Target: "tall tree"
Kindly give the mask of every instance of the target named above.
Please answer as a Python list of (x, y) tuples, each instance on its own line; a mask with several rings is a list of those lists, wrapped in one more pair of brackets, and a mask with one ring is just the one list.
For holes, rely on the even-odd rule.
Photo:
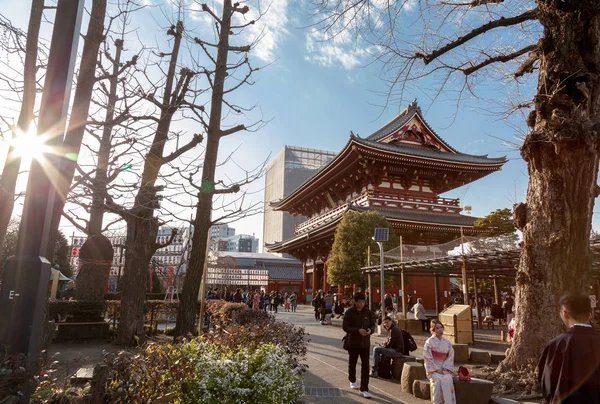
[[(211, 225), (218, 220), (211, 219), (214, 196), (239, 192), (242, 185), (252, 182), (262, 174), (264, 166), (241, 182), (229, 184), (215, 180), (220, 139), (251, 128), (241, 124), (227, 126), (223, 121), (225, 116), (224, 109), (238, 115), (244, 110), (227, 99), (230, 93), (249, 83), (252, 75), (258, 69), (251, 66), (248, 54), (252, 50), (252, 45), (232, 45), (232, 38), (245, 28), (256, 23), (256, 20), (247, 21), (235, 17), (246, 15), (249, 11), (249, 6), (238, 3), (233, 4), (231, 0), (224, 0), (221, 16), (207, 5), (202, 3), (202, 11), (210, 16), (217, 28), (217, 38), (215, 44), (196, 37), (196, 42), (202, 49), (210, 61), (210, 68), (205, 68), (204, 72), (210, 84), (211, 99), (209, 111), (197, 111), (202, 118), (202, 124), (206, 132), (206, 146), (202, 168), (201, 183), (197, 184), (190, 180), (191, 184), (197, 193), (196, 211), (193, 221), (194, 230), (188, 270), (185, 277), (176, 326), (176, 336), (182, 336), (195, 333), (198, 293), (207, 257), (208, 236)], [(233, 62), (229, 61), (230, 55), (239, 55)], [(241, 69), (245, 69), (240, 78), (235, 76)], [(236, 208), (233, 213), (240, 212)], [(231, 82), (230, 87), (225, 86)]]
[[(21, 103), (19, 116), (16, 125), (10, 125), (11, 138), (21, 136), (28, 132), (34, 118), (34, 110), (36, 98), (37, 86), (36, 74), (38, 69), (38, 57), (40, 44), (39, 37), (44, 7), (44, 0), (32, 0), (30, 15), (24, 48), (20, 46), (22, 38), (25, 34), (10, 25), (3, 27), (15, 35), (13, 46), (5, 42), (0, 48), (4, 53), (21, 52), (24, 56), (22, 82), (21, 86), (17, 85), (17, 81), (2, 74), (3, 82), (12, 83), (11, 94), (21, 93)], [(8, 229), (14, 207), (16, 184), (21, 164), (21, 157), (15, 152), (15, 148), (11, 144), (0, 178), (0, 245), (2, 242)]]
[[(355, 284), (365, 286), (368, 278), (359, 270), (367, 264), (367, 250), (370, 245), (372, 253), (378, 251), (378, 246), (372, 239), (375, 228), (390, 228), (390, 237), (388, 242), (384, 243), (384, 250), (388, 250), (398, 246), (399, 239), (384, 216), (376, 212), (361, 212), (347, 211), (336, 229), (334, 241), (331, 252), (327, 260), (327, 266), (328, 284)], [(376, 279), (373, 284), (378, 285)]]
[[(558, 299), (565, 291), (584, 288), (590, 271), (589, 239), (594, 201), (600, 192), (597, 184), (600, 123), (600, 11), (597, 0), (506, 0), (441, 1), (420, 0), (416, 2), (361, 0), (312, 0), (320, 7), (321, 27), (330, 32), (356, 28), (358, 33), (377, 43), (386, 76), (393, 89), (403, 91), (414, 82), (428, 76), (440, 79), (437, 95), (458, 82), (459, 90), (472, 91), (478, 80), (506, 80), (507, 75), (522, 81), (528, 73), (537, 73), (537, 90), (535, 95), (513, 107), (531, 109), (526, 121), (529, 129), (520, 150), (528, 166), (529, 180), (526, 202), (515, 207), (515, 224), (523, 233), (523, 244), (516, 282), (517, 326), (519, 330), (504, 366), (517, 367), (536, 362), (545, 342), (563, 330), (558, 314)], [(415, 27), (421, 27), (422, 39), (415, 41)]]
[(476, 220), (474, 225), (476, 229), (484, 231), (487, 236), (498, 236), (508, 234), (512, 234), (516, 232), (513, 216), (513, 212), (507, 208), (497, 209), (484, 217)]

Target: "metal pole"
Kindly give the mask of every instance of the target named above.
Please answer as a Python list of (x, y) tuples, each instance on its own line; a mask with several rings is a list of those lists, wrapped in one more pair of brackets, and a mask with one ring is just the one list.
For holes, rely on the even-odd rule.
[(402, 297), (401, 295), (402, 301), (402, 310), (404, 318), (405, 320), (407, 315), (406, 310), (406, 306), (405, 285), (404, 267), (403, 258), (403, 239), (401, 235), (400, 237), (400, 252), (401, 274), (401, 281)]
[(468, 283), (466, 263), (466, 258), (464, 250), (464, 238), (463, 229), (464, 228), (460, 227), (461, 236), (462, 266), (463, 293), (463, 296), (464, 304), (468, 304)]
[(381, 288), (380, 292), (380, 310), (382, 323), (383, 323), (383, 319), (385, 315), (385, 312), (384, 307), (385, 309), (384, 300), (384, 292), (385, 288), (384, 283), (384, 252), (383, 243), (381, 242), (377, 242), (378, 245), (380, 250), (380, 284)]
[[(52, 214), (56, 192), (53, 186), (53, 173), (59, 165), (58, 158), (49, 153), (45, 153), (41, 162), (35, 159), (31, 163), (19, 231), (19, 238), (15, 256), (8, 259), (5, 265), (0, 292), (0, 325), (0, 346), (4, 345), (9, 346), (12, 352), (27, 354), (30, 366), (36, 362), (41, 348), (50, 269), (50, 264), (46, 257), (49, 238), (52, 231)], [(84, 4), (84, 0), (58, 0), (38, 122), (38, 136), (48, 137), (46, 144), (51, 147), (61, 146), (64, 137), (65, 121), (67, 116)], [(31, 391), (26, 390), (21, 402), (28, 402)]]
[(494, 302), (497, 306), (499, 304), (499, 300), (498, 285), (497, 279), (495, 276), (493, 279), (494, 297)]
[(203, 272), (202, 280), (201, 285), (199, 292), (200, 310), (200, 319), (198, 329), (199, 334), (201, 334), (203, 329), (204, 317), (205, 306), (206, 294), (206, 276), (208, 269), (208, 264), (210, 248), (210, 231), (209, 229), (207, 240)]
[[(368, 306), (369, 310), (372, 310), (372, 300), (373, 302), (372, 295), (372, 275), (370, 272), (368, 275), (368, 290), (369, 294), (368, 299)], [(368, 246), (367, 259), (367, 266), (370, 267), (371, 265), (371, 252), (370, 245)]]

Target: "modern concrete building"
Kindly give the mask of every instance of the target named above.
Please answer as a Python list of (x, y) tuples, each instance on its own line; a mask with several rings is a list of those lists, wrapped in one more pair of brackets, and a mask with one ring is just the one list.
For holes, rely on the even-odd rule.
[[(186, 252), (186, 247), (190, 241), (190, 232), (189, 228), (183, 228), (183, 231), (178, 228), (178, 233), (170, 245), (157, 250), (151, 261), (159, 275), (166, 278), (169, 273), (169, 267), (173, 267), (175, 272), (183, 262), (187, 262), (189, 247)], [(114, 235), (112, 236), (107, 236), (113, 247), (114, 251), (113, 261), (109, 278), (109, 283), (108, 287), (109, 291), (116, 291), (118, 279), (122, 276), (125, 265), (125, 251), (126, 235)], [(79, 263), (79, 255), (81, 246), (85, 243), (87, 237), (83, 236), (72, 237), (71, 256), (70, 261), (77, 274)], [(170, 239), (172, 232), (172, 227), (161, 227), (158, 231), (156, 243), (165, 243)]]
[(235, 228), (231, 228), (228, 224), (218, 224), (220, 225), (215, 225), (211, 227), (210, 231), (210, 235), (211, 239), (216, 239), (230, 237), (235, 235)]
[(214, 251), (242, 252), (257, 253), (258, 251), (259, 243), (259, 239), (255, 237), (248, 235), (242, 234), (223, 238), (211, 238), (211, 249)]
[(264, 244), (271, 244), (294, 238), (295, 227), (307, 219), (302, 215), (294, 216), (286, 212), (273, 210), (269, 203), (282, 199), (290, 194), (335, 157), (337, 153), (328, 151), (290, 146), (285, 146), (276, 156), (267, 168), (265, 179), (265, 197), (263, 231)]

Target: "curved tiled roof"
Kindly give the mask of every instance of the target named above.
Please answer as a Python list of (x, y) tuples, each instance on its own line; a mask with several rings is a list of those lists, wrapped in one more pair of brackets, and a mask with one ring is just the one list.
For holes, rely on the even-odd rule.
[(418, 223), (465, 227), (472, 227), (478, 218), (475, 217), (457, 214), (450, 214), (424, 211), (414, 210), (386, 209), (373, 207), (369, 208), (363, 208), (354, 206), (350, 209), (358, 211), (376, 211), (387, 218), (387, 219), (408, 221)]
[(354, 138), (357, 143), (388, 151), (407, 155), (440, 160), (447, 162), (451, 162), (488, 165), (503, 164), (507, 162), (507, 160), (505, 156), (497, 158), (490, 158), (485, 155), (472, 155), (461, 153), (455, 153), (443, 152), (437, 149), (433, 148), (416, 147), (399, 144), (391, 144), (373, 141), (368, 139)]
[(365, 139), (372, 141), (377, 141), (395, 132), (403, 126), (417, 113), (423, 122), (432, 133), (446, 146), (455, 153), (459, 152), (451, 146), (443, 139), (428, 125), (423, 117), (421, 109), (418, 105), (415, 98), (407, 107), (388, 123)]

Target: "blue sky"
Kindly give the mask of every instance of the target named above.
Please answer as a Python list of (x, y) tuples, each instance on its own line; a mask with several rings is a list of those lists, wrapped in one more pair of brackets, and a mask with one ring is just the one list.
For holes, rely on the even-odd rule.
[[(460, 198), (463, 205), (472, 205), (474, 216), (483, 216), (495, 209), (509, 207), (514, 203), (524, 201), (527, 187), (527, 168), (516, 149), (507, 145), (507, 142), (519, 142), (518, 137), (523, 135), (525, 128), (522, 116), (514, 116), (509, 120), (489, 113), (490, 106), (512, 97), (515, 90), (503, 83), (483, 83), (476, 92), (481, 98), (467, 98), (457, 106), (452, 92), (445, 93), (432, 103), (431, 90), (436, 84), (427, 78), (405, 92), (403, 101), (396, 100), (385, 108), (380, 107), (386, 100), (381, 94), (387, 92), (387, 85), (379, 77), (381, 66), (372, 62), (367, 46), (362, 46), (349, 37), (330, 42), (320, 42), (322, 35), (304, 27), (310, 24), (310, 9), (305, 1), (285, 0), (273, 0), (263, 21), (248, 37), (261, 33), (265, 36), (254, 52), (254, 62), (267, 66), (258, 73), (256, 84), (237, 93), (236, 100), (247, 105), (259, 105), (250, 118), (262, 117), (271, 121), (258, 132), (236, 135), (222, 141), (222, 159), (231, 151), (239, 147), (235, 162), (249, 167), (257, 165), (269, 156), (274, 157), (284, 145), (291, 145), (337, 151), (347, 142), (350, 130), (364, 137), (376, 131), (416, 97), (423, 110), (425, 118), (438, 134), (459, 151), (471, 154), (488, 154), (494, 157), (506, 155), (509, 160), (503, 170), (476, 182), (447, 193), (446, 197)], [(26, 1), (9, 3), (1, 1), (0, 12), (25, 29), (30, 5)], [(141, 40), (155, 42), (160, 40), (155, 27), (148, 14), (133, 21)], [(262, 214), (243, 219), (233, 224), (238, 233), (254, 234), (262, 239)], [(172, 0), (144, 0), (150, 4), (159, 5), (150, 12), (154, 21), (172, 13)], [(250, 186), (249, 200), (263, 201), (264, 179)], [(194, 11), (194, 6), (190, 3), (191, 10), (188, 16), (201, 33), (207, 25)], [(226, 165), (218, 171), (220, 176), (234, 176), (240, 172)], [(65, 233), (70, 234), (72, 230), (65, 222)], [(531, 87), (524, 86), (523, 92), (531, 91)], [(599, 224), (596, 218), (593, 224), (597, 228)]]

